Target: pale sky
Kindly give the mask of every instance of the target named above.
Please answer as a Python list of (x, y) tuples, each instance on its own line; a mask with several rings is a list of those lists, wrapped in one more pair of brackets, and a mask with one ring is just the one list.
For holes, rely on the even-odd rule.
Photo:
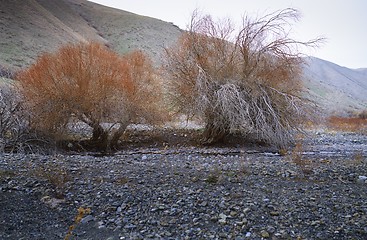
[(305, 53), (349, 68), (367, 68), (367, 0), (92, 0), (93, 2), (135, 13), (141, 15), (152, 17), (173, 23), (185, 30), (192, 13), (196, 8), (205, 14), (209, 14), (216, 18), (230, 18), (235, 22), (239, 22), (244, 14), (248, 14), (251, 16), (262, 16), (289, 7), (299, 10), (302, 15), (300, 21), (293, 24), (293, 36), (296, 40), (305, 41), (320, 37), (326, 38), (326, 42), (320, 47)]

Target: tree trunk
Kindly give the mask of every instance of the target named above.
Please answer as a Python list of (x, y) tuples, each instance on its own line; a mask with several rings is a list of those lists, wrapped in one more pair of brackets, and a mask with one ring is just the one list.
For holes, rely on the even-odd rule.
[(203, 139), (202, 143), (205, 145), (209, 145), (217, 143), (223, 141), (224, 138), (229, 135), (229, 130), (228, 126), (224, 125), (219, 125), (214, 123), (215, 119), (216, 118), (211, 117), (209, 118), (207, 118), (207, 122), (203, 133)]
[(128, 125), (127, 123), (120, 123), (120, 127), (113, 133), (109, 141), (109, 145), (108, 148), (111, 149), (116, 149), (117, 147), (118, 141), (120, 138), (124, 133)]
[(127, 123), (119, 123), (120, 125), (118, 129), (113, 131), (106, 130), (99, 124), (94, 124), (93, 127), (93, 131), (91, 139), (90, 138), (91, 147), (94, 147), (96, 150), (103, 151), (107, 152), (113, 149), (117, 149), (118, 141), (125, 131), (128, 125)]
[(94, 124), (93, 129), (92, 137), (91, 140), (91, 144), (96, 148), (99, 150), (106, 150), (108, 147), (108, 132), (99, 124)]

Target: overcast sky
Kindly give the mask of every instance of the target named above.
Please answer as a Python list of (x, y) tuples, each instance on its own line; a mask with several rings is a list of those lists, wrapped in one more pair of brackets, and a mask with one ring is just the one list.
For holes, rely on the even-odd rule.
[(239, 21), (244, 14), (248, 14), (252, 16), (261, 16), (279, 10), (290, 7), (295, 8), (301, 12), (302, 16), (299, 22), (293, 24), (294, 39), (304, 41), (320, 37), (324, 37), (328, 40), (319, 48), (306, 53), (321, 58), (349, 68), (367, 68), (367, 0), (92, 0), (94, 2), (135, 13), (160, 19), (168, 22), (172, 22), (181, 28), (185, 30), (193, 10), (198, 9), (217, 18), (230, 17), (234, 22)]

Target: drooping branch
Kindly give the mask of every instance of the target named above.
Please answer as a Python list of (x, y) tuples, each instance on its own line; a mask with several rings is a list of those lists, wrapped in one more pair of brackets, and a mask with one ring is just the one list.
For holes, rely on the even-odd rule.
[(200, 16), (198, 12), (194, 12), (187, 31), (182, 36), (175, 47), (166, 50), (167, 60), (166, 71), (171, 78), (170, 86), (174, 93), (174, 99), (178, 109), (187, 114), (201, 117), (206, 125), (205, 134), (206, 142), (217, 141), (233, 132), (239, 131), (243, 134), (254, 133), (259, 139), (284, 148), (291, 141), (301, 122), (309, 113), (307, 104), (302, 97), (301, 71), (302, 55), (298, 47), (315, 47), (322, 41), (321, 37), (304, 43), (290, 38), (288, 29), (291, 21), (298, 19), (299, 13), (294, 9), (285, 9), (259, 18), (243, 17), (240, 29), (236, 35), (230, 20), (215, 22), (210, 15)]

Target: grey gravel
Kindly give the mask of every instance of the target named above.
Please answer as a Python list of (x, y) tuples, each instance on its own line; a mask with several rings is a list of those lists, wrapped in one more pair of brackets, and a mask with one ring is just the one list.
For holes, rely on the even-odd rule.
[[(0, 239), (63, 239), (71, 225), (76, 225), (71, 239), (237, 239), (367, 239), (367, 183), (363, 181), (367, 173), (367, 135), (322, 132), (313, 134), (304, 140), (302, 152), (282, 156), (277, 153), (243, 147), (223, 147), (201, 148), (189, 146), (156, 147), (124, 150), (109, 156), (73, 155), (1, 154), (0, 159)], [(92, 210), (78, 223), (74, 224), (79, 207)], [(297, 156), (301, 158), (300, 162), (294, 160)]]

